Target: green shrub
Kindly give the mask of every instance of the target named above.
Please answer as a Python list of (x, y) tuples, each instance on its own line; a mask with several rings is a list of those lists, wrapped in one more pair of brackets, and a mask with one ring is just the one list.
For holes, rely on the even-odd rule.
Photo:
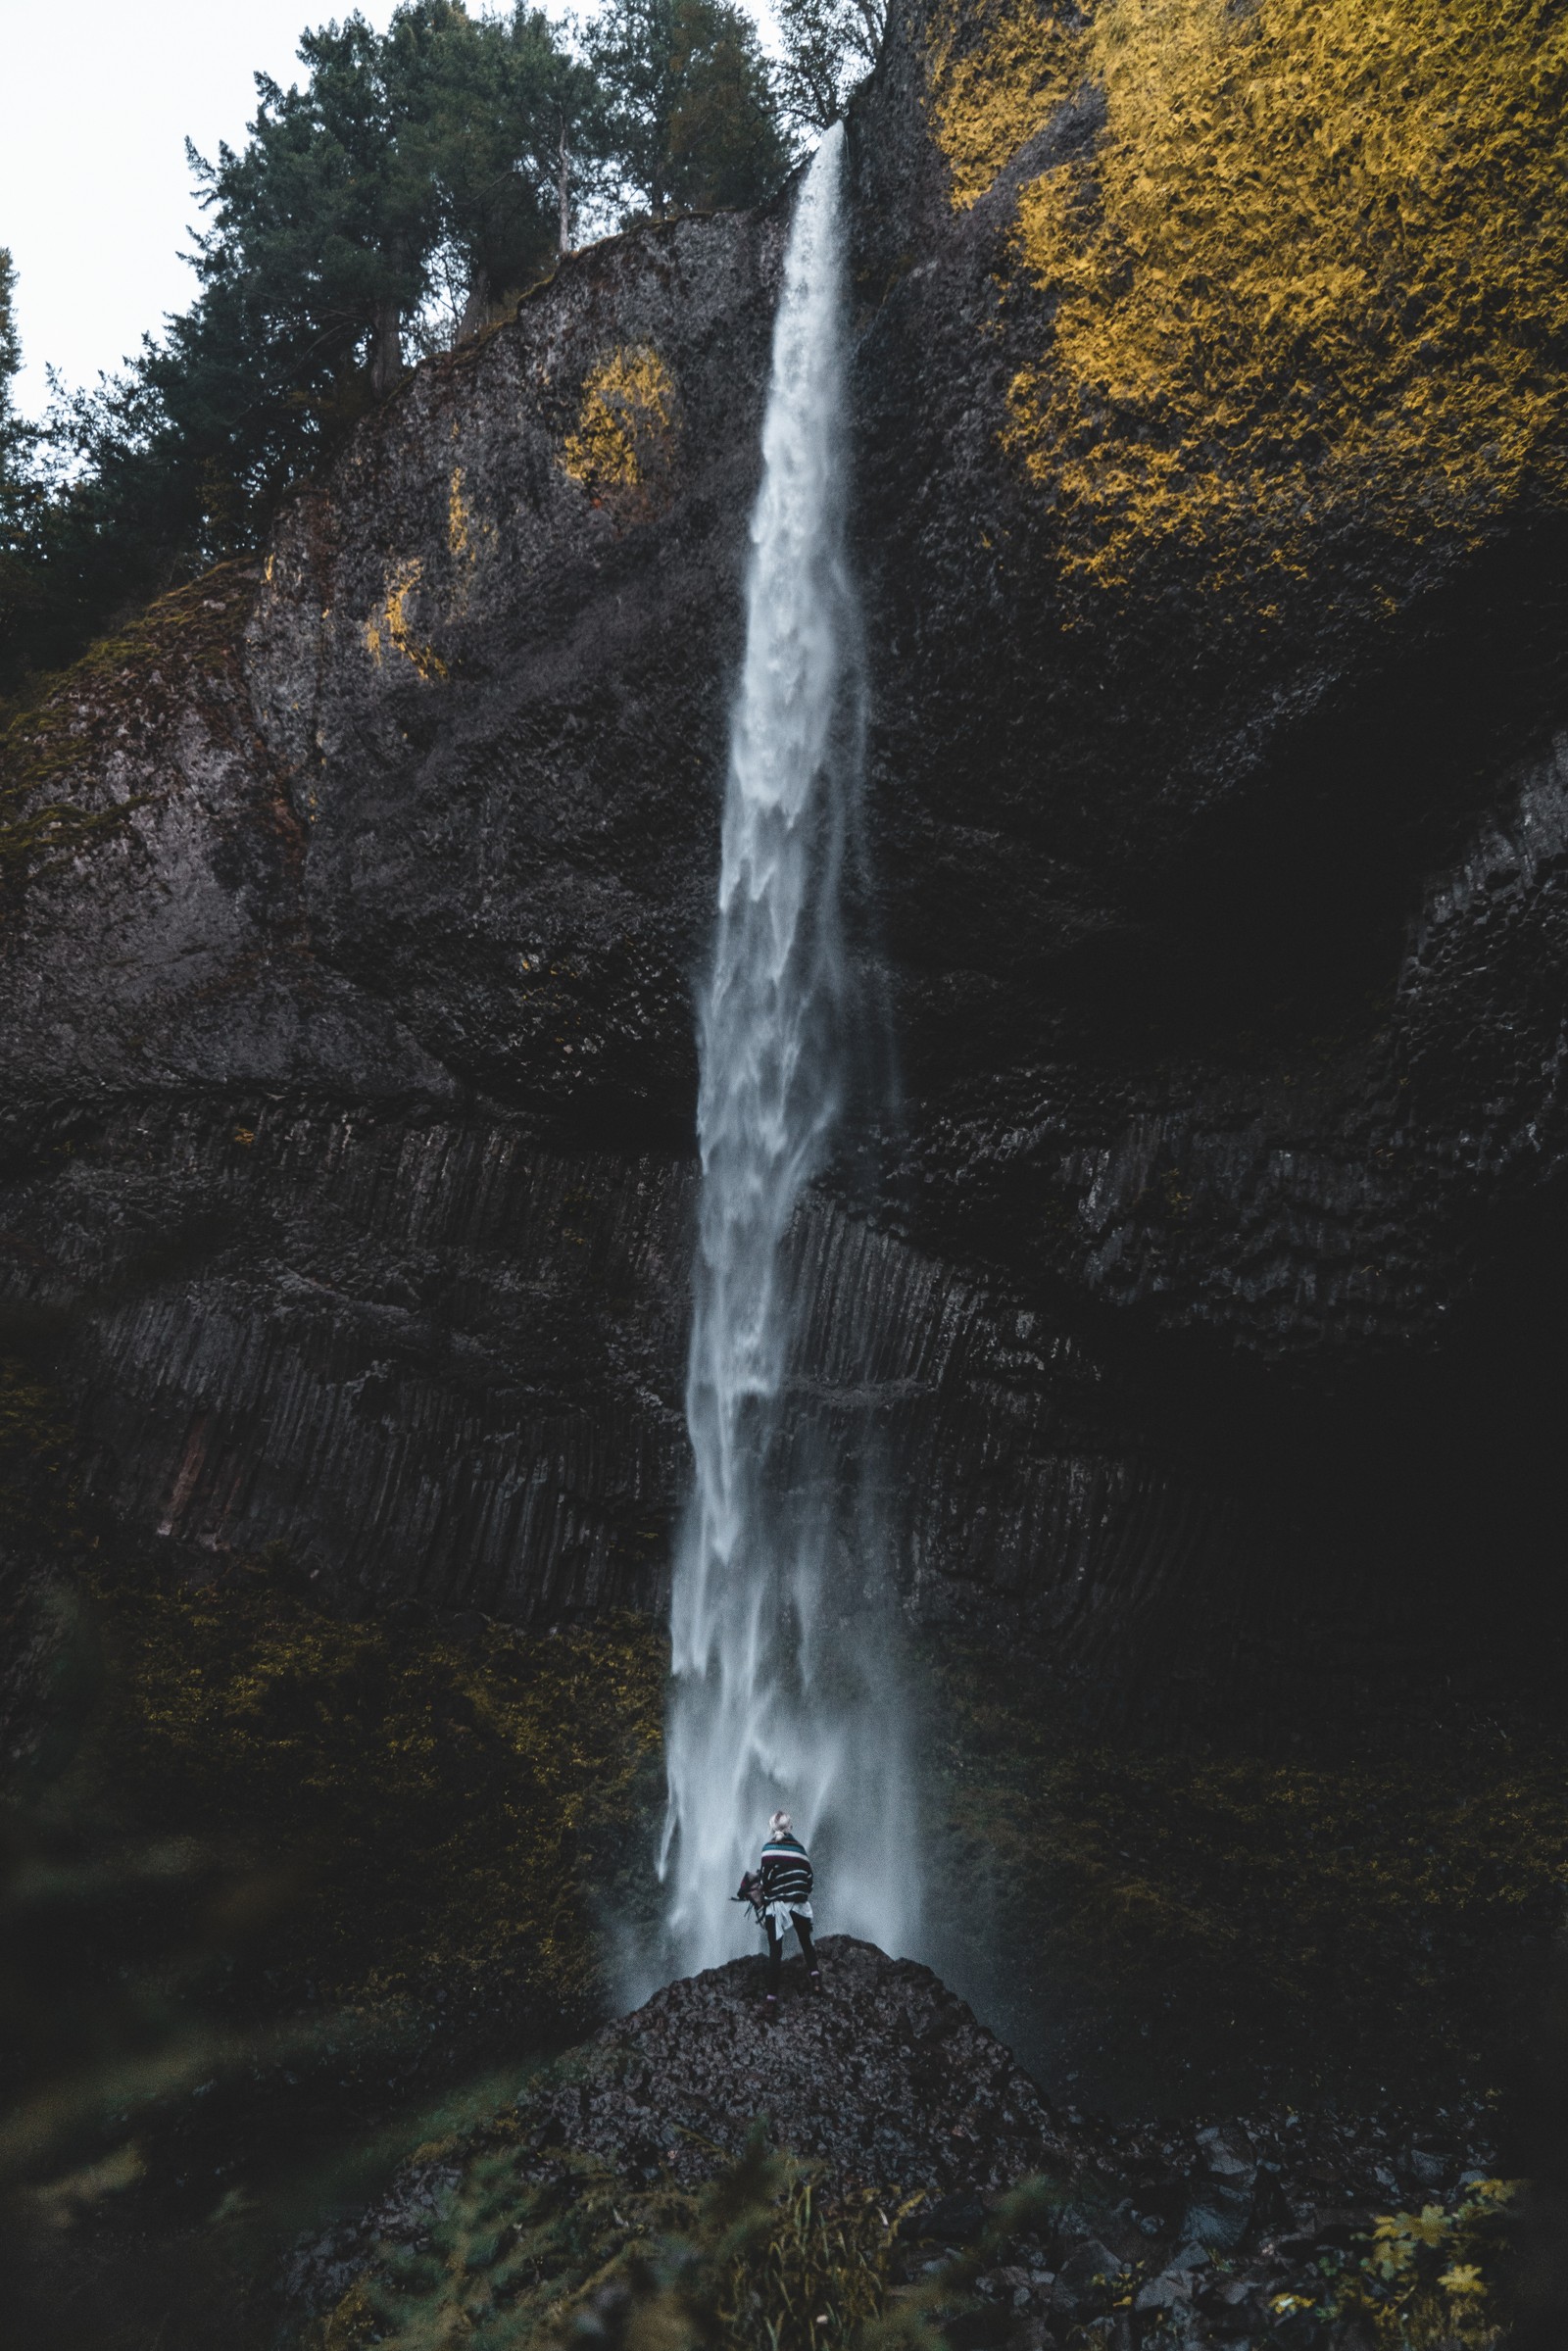
[(900, 2282), (900, 2232), (925, 2196), (833, 2182), (819, 2168), (769, 2150), (759, 2123), (742, 2156), (696, 2192), (662, 2183), (641, 2187), (580, 2154), (529, 2155), (495, 2132), (467, 2160), (428, 2234), (417, 2245), (385, 2245), (334, 2311), (310, 2328), (301, 2351), (361, 2351), (369, 2344), (423, 2351), (460, 2341), (479, 2351), (941, 2351), (945, 2322), (971, 2307), (970, 2281), (1040, 2215), (1047, 2188), (1030, 2182), (1003, 2201), (980, 2242), (912, 2285)]
[(1359, 2316), (1369, 2320), (1380, 2351), (1494, 2351), (1506, 2339), (1502, 2317), (1496, 2306), (1495, 2256), (1502, 2245), (1504, 2214), (1518, 2183), (1485, 2179), (1471, 2183), (1451, 2205), (1428, 2204), (1417, 2214), (1401, 2212), (1377, 2218), (1366, 2253), (1336, 2270), (1334, 2255), (1324, 2260), (1325, 2285), (1320, 2296), (1291, 2291), (1274, 2296), (1272, 2311), (1288, 2341), (1291, 2322)]

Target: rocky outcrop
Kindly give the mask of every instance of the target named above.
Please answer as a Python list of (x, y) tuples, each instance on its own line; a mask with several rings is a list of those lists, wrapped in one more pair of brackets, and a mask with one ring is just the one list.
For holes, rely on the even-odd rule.
[[(1158, 1685), (1247, 1636), (1298, 1671), (1315, 1620), (1338, 1656), (1483, 1555), (1517, 1572), (1526, 1623), (1541, 1629), (1561, 1500), (1564, 879), (1568, 819), (1568, 581), (1549, 271), (1499, 270), (1476, 186), (1492, 120), (1476, 96), (1471, 148), (1440, 156), (1448, 212), (1364, 246), (1361, 213), (1433, 180), (1437, 113), (1399, 114), (1397, 58), (1361, 58), (1354, 118), (1388, 132), (1359, 213), (1311, 180), (1327, 288), (1279, 373), (1266, 207), (1306, 201), (1289, 118), (1235, 211), (1236, 268), (1216, 277), (1208, 192), (1237, 165), (1236, 42), (1259, 108), (1290, 83), (1299, 12), (1278, 0), (1190, 43), (1207, 0), (1179, 0), (1151, 73), (1128, 79), (1111, 8), (1061, 20), (997, 5), (902, 9), (854, 119), (858, 512), (874, 695), (855, 920), (895, 1014), (905, 1104), (873, 1176), (823, 1194), (798, 1235), (817, 1306), (799, 1354), (801, 1418), (855, 1412), (896, 1572), (925, 1618), (1031, 1636), (1057, 1665), (1102, 1687), (1145, 1660)], [(32, 829), (7, 861), (0, 1266), (8, 1341), (47, 1359), (79, 1404), (90, 1491), (138, 1525), (219, 1548), (281, 1542), (356, 1593), (412, 1593), (525, 1618), (659, 1595), (683, 1479), (681, 1353), (692, 1190), (690, 986), (706, 938), (741, 569), (786, 199), (762, 214), (646, 226), (572, 258), (486, 340), (421, 368), (285, 513), (263, 562), (199, 582), (68, 678), (11, 735), (7, 786)], [(1530, 150), (1508, 185), (1554, 252), (1562, 202)], [(1315, 57), (1328, 120), (1352, 21), (1334, 10)], [(1420, 71), (1471, 90), (1460, 33)], [(1505, 100), (1523, 54), (1513, 27), (1493, 63)], [(1491, 407), (1504, 353), (1535, 370)], [(1188, 312), (1234, 357), (1211, 369)]]
[[(1325, 2114), (1118, 2130), (1076, 2113), (1054, 2114), (1006, 2049), (929, 1970), (842, 1935), (821, 1943), (824, 1990), (814, 1995), (789, 1974), (777, 2018), (763, 2016), (760, 1961), (740, 1961), (671, 1984), (533, 2082), (470, 2141), (414, 2158), (373, 2212), (297, 2247), (288, 2275), (295, 2307), (351, 2309), (356, 2278), (436, 2279), (440, 2311), (462, 2309), (478, 2340), (511, 2325), (521, 2340), (551, 2319), (528, 2302), (543, 2277), (556, 2303), (597, 2281), (583, 2325), (613, 2341), (641, 2232), (671, 2227), (659, 2195), (701, 2186), (743, 2157), (753, 2129), (813, 2168), (822, 2208), (859, 2190), (904, 2215), (888, 2271), (894, 2296), (923, 2291), (948, 2342), (1035, 2351), (1089, 2339), (1118, 2347), (1171, 2340), (1172, 2321), (1193, 2343), (1267, 2338), (1292, 2306), (1315, 2326), (1314, 2340), (1352, 2351), (1365, 2322), (1347, 2293), (1378, 2213), (1405, 2200), (1441, 2246), (1491, 2154), (1474, 2115), (1448, 2115), (1435, 2132), (1394, 2113), (1350, 2123)], [(572, 2260), (495, 2267), (497, 2246), (523, 2248), (536, 2214), (576, 2206), (581, 2217)], [(1006, 2196), (1027, 2180), (1035, 2190), (1020, 2210)]]
[(538, 2143), (564, 2143), (623, 2170), (689, 2182), (710, 2175), (716, 2158), (740, 2156), (754, 2119), (765, 2116), (775, 2143), (829, 2166), (840, 2178), (925, 2189), (931, 2198), (1004, 2187), (1051, 2155), (1065, 2161), (1071, 2149), (1041, 2095), (1007, 2050), (928, 1969), (837, 1935), (821, 1944), (822, 1992), (808, 1990), (802, 1964), (786, 1971), (777, 2019), (763, 2012), (764, 1962), (759, 1957), (676, 1981), (595, 2036), (586, 2065), (525, 2099), (526, 2127)]
[[(910, 21), (870, 104), (861, 145), (866, 276), (891, 267), (887, 223), (917, 218), (927, 254), (878, 303), (862, 342), (863, 546), (883, 663), (871, 823), (915, 1112), (910, 1124), (926, 1222), (966, 1231), (1048, 1283), (1172, 1332), (1208, 1330), (1254, 1358), (1357, 1358), (1438, 1339), (1476, 1271), (1473, 1239), (1510, 1195), (1551, 1186), (1561, 1163), (1558, 1005), (1539, 975), (1560, 967), (1568, 535), (1550, 456), (1523, 485), (1486, 478), (1461, 509), (1439, 432), (1401, 455), (1433, 475), (1429, 527), (1403, 527), (1404, 475), (1364, 479), (1354, 504), (1308, 514), (1306, 561), (1282, 606), (1272, 539), (1218, 572), (1219, 534), (1175, 563), (1169, 516), (1151, 492), (1132, 553), (1114, 488), (1140, 431), (1132, 393), (1095, 421), (1105, 487), (1082, 493), (1077, 515), (1009, 442), (1005, 424), (1030, 367), (1065, 365), (1070, 243), (1038, 252), (1028, 233), (1027, 199), (1112, 159), (1129, 138), (1093, 79), (1047, 110), (977, 193), (929, 133), (956, 72), (942, 50), (961, 25), (971, 71), (994, 92), (1018, 69), (1000, 33), (1018, 12), (937, 9)], [(1221, 438), (1190, 452), (1169, 425), (1171, 471), (1274, 514), (1290, 466), (1235, 459)], [(1091, 523), (1136, 567), (1128, 586), (1094, 567)], [(1073, 53), (1084, 73), (1110, 70), (1091, 40)], [(1105, 333), (1129, 328), (1107, 296)]]

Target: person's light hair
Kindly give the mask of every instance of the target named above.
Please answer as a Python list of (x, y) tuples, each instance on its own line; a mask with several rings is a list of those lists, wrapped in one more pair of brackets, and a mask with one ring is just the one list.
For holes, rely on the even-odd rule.
[(789, 1834), (792, 1830), (792, 1816), (783, 1810), (774, 1811), (770, 1819), (769, 1830), (771, 1835)]

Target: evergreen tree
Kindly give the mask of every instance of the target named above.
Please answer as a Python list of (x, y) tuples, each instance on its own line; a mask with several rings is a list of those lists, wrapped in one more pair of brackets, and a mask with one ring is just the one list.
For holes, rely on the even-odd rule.
[(287, 90), (258, 75), (259, 108), (243, 150), (220, 149), (214, 164), (189, 151), (207, 219), (194, 256), (202, 289), (195, 304), (145, 344), (132, 371), (68, 403), (56, 426), (104, 506), (134, 530), (145, 520), (171, 564), (230, 554), (251, 543), (282, 488), (314, 464), (347, 424), (401, 378), (408, 340), (441, 272), (457, 279), (456, 320), (470, 328), (547, 269), (558, 242), (559, 154), (564, 139), (591, 161), (600, 137), (592, 75), (567, 56), (540, 12), (518, 6), (510, 20), (472, 19), (456, 0), (410, 0), (381, 36), (360, 16), (302, 36), (299, 53), (310, 76)]
[(784, 57), (779, 78), (782, 109), (793, 126), (807, 136), (819, 132), (842, 116), (852, 90), (874, 66), (879, 55), (886, 24), (886, 0), (778, 0), (777, 15)]
[(564, 158), (568, 207), (602, 167), (604, 124), (592, 72), (568, 56), (539, 11), (518, 5), (509, 19), (470, 18), (458, 0), (409, 0), (381, 36), (360, 16), (302, 36), (304, 80), (288, 89), (258, 75), (259, 107), (243, 149), (221, 148), (214, 164), (189, 151), (206, 219), (196, 241), (197, 299), (120, 374), (58, 400), (42, 446), (23, 449), (0, 523), (0, 669), (11, 676), (69, 658), (91, 631), (205, 563), (254, 545), (282, 488), (314, 465), (350, 421), (400, 379), (409, 338), (427, 345), (431, 291), (443, 287), (453, 328), (471, 329), (547, 269), (559, 241)]
[(763, 200), (778, 187), (791, 163), (768, 69), (751, 20), (727, 0), (608, 0), (588, 33), (589, 54), (605, 88), (611, 112), (611, 136), (628, 192), (655, 216), (675, 209), (742, 208)]
[(524, 290), (571, 241), (572, 222), (581, 205), (596, 193), (607, 159), (608, 122), (596, 76), (588, 66), (566, 53), (544, 15), (518, 6), (510, 20), (470, 20), (456, 9), (447, 20), (425, 99), (431, 161), (445, 241), (434, 264), (462, 292), (456, 312), (459, 336), (472, 331), (499, 307)]
[[(583, 60), (571, 56), (540, 11), (516, 0), (510, 17), (470, 16), (461, 0), (404, 0), (383, 35), (357, 14), (301, 37), (302, 79), (287, 88), (263, 75), (247, 141), (208, 162), (189, 149), (204, 220), (195, 240), (198, 297), (118, 375), (58, 399), (43, 433), (21, 429), (0, 392), (0, 690), (72, 657), (90, 634), (207, 563), (255, 546), (283, 488), (313, 467), (359, 414), (398, 383), (408, 357), (474, 330), (528, 287), (570, 240), (573, 213), (616, 187), (654, 211), (749, 205), (772, 193), (790, 163), (768, 71), (750, 22), (730, 0), (609, 0)], [(8, 385), (16, 357), (9, 263), (0, 289), (0, 386)]]
[[(15, 409), (12, 382), (22, 364), (22, 348), (15, 317), (16, 272), (10, 251), (0, 247), (0, 646), (17, 636), (36, 601), (38, 586), (31, 558), (36, 500), (31, 477), (31, 435)], [(10, 682), (0, 669), (0, 695)]]
[(72, 569), (64, 556), (60, 489), (48, 465), (46, 434), (17, 412), (11, 384), (23, 362), (15, 312), (16, 274), (11, 253), (0, 248), (0, 716), (6, 700), (25, 686), (33, 670), (76, 650), (81, 638)]
[(199, 267), (209, 287), (239, 273), (263, 298), (287, 348), (304, 324), (314, 372), (326, 379), (315, 396), (340, 406), (344, 358), (372, 398), (383, 395), (400, 378), (406, 334), (439, 279), (448, 295), (457, 279), (459, 322), (470, 331), (504, 296), (521, 293), (547, 267), (560, 241), (562, 161), (568, 163), (567, 198), (581, 195), (601, 153), (604, 132), (593, 74), (566, 54), (542, 12), (518, 5), (510, 19), (471, 18), (458, 0), (408, 0), (381, 37), (359, 16), (302, 38), (300, 56), (313, 69), (308, 85), (285, 92), (259, 76), (263, 104), (241, 155), (222, 150), (216, 168), (193, 156), (213, 221), (203, 238)]
[(12, 383), (22, 365), (22, 346), (15, 318), (15, 297), (16, 275), (12, 255), (6, 248), (0, 248), (0, 461), (9, 453), (12, 437), (17, 428)]
[(269, 76), (256, 76), (261, 104), (242, 152), (221, 147), (215, 167), (187, 148), (212, 222), (200, 238), (197, 270), (231, 325), (263, 318), (305, 378), (296, 388), (308, 397), (361, 361), (371, 396), (390, 391), (403, 369), (403, 323), (423, 298), (439, 217), (428, 116), (449, 9), (447, 0), (416, 0), (397, 13), (384, 39), (359, 15), (302, 37), (298, 55), (312, 70), (307, 83), (284, 90)]

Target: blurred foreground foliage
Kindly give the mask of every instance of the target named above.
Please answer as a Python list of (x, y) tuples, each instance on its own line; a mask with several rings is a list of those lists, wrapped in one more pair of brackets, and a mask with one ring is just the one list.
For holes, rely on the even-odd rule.
[(8, 1641), (0, 1675), (7, 1806), (0, 1837), (0, 2339), (111, 2351), (270, 2343), (276, 2322), (271, 2282), (281, 2245), (327, 2207), (367, 2200), (433, 2116), (493, 2111), (496, 2083), (451, 2084), (510, 2054), (512, 2086), (528, 2052), (560, 2045), (597, 2019), (605, 2000), (599, 1905), (618, 1887), (660, 1748), (662, 1648), (642, 1621), (525, 1637), (472, 1616), (459, 1637), (424, 1617), (368, 1625), (331, 1613), (282, 1556), (214, 1565), (146, 1556), (78, 1516), (70, 1483), (70, 1439), (51, 1390), (23, 1364), (0, 1360), (0, 1599)]
[(292, 1884), (287, 1923), (255, 1963), (273, 2005), (302, 1996), (353, 2005), (500, 1991), (553, 2040), (582, 2030), (602, 2012), (606, 1991), (599, 1928), (606, 1909), (631, 1900), (635, 1835), (653, 1795), (661, 1748), (665, 1642), (647, 1619), (625, 1617), (527, 1634), (470, 1615), (457, 1632), (417, 1608), (367, 1620), (333, 1613), (282, 1552), (212, 1563), (146, 1555), (78, 1525), (68, 1482), (68, 1443), (50, 1390), (20, 1363), (0, 1361), (0, 1542), (8, 1546), (11, 1656), (31, 1650), (32, 1689), (13, 1692), (13, 1772), (21, 1750), (16, 1726), (31, 1714), (69, 1713), (73, 1760), (50, 1799), (54, 1815), (91, 1821), (95, 1836), (199, 1844)]
[[(927, 2199), (884, 2188), (840, 2185), (787, 2152), (772, 2153), (758, 2123), (742, 2155), (698, 2190), (640, 2185), (584, 2156), (557, 2152), (544, 2169), (493, 2130), (446, 2191), (438, 2218), (416, 2241), (379, 2243), (368, 2266), (337, 2307), (301, 2335), (301, 2351), (362, 2351), (372, 2343), (418, 2351), (461, 2340), (484, 2351), (602, 2346), (605, 2351), (875, 2351), (881, 2346), (942, 2351), (949, 2327), (977, 2311), (969, 2286), (1040, 2214), (1054, 2193), (1044, 2182), (1026, 2182), (1003, 2199), (973, 2246), (928, 2265), (913, 2280), (900, 2232)], [(428, 2163), (451, 2151), (431, 2148)]]

